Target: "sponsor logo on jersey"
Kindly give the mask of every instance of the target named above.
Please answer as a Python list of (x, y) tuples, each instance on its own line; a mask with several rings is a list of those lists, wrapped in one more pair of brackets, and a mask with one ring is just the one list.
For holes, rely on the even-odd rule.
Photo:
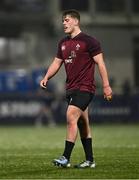
[(65, 63), (67, 64), (71, 63), (70, 64), (74, 61), (71, 59), (65, 59)]

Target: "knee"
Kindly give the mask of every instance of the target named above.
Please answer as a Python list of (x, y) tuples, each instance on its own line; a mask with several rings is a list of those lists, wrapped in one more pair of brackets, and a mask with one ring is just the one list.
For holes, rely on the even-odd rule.
[(70, 111), (72, 112), (67, 112), (67, 125), (70, 126), (75, 126), (76, 125), (77, 127), (77, 122), (79, 117), (78, 113), (74, 112)]
[(71, 113), (67, 113), (67, 125), (70, 126), (75, 124), (76, 122), (76, 115)]

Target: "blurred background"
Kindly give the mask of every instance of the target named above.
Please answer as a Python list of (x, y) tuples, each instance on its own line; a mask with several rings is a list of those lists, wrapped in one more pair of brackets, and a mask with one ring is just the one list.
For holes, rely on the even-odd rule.
[(104, 54), (105, 60), (109, 75), (111, 85), (115, 96), (111, 102), (106, 102), (103, 98), (101, 80), (96, 70), (96, 74), (97, 93), (94, 100), (90, 106), (90, 112), (91, 122), (101, 123), (104, 122), (113, 122), (132, 123), (139, 122), (139, 35), (139, 0), (65, 0), (1, 0), (0, 3), (0, 125), (10, 125), (21, 124), (34, 125), (38, 126), (47, 125), (53, 126), (65, 123), (66, 102), (65, 101), (65, 75), (63, 67), (53, 79), (49, 83), (47, 91), (40, 89), (39, 82), (42, 78), (47, 70), (47, 68), (55, 56), (57, 48), (57, 42), (64, 36), (61, 21), (61, 11), (68, 9), (76, 9), (80, 11), (81, 17), (82, 31), (83, 31), (97, 38), (101, 43)]

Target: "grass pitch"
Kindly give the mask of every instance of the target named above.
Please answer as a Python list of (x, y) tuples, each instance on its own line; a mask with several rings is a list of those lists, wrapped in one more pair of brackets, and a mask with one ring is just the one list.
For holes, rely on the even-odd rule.
[[(97, 165), (95, 169), (86, 169), (62, 168), (54, 167), (52, 163), (51, 163), (53, 159), (59, 156), (63, 152), (65, 135), (66, 133), (66, 126), (60, 127), (49, 128), (47, 127), (40, 128), (30, 127), (0, 127), (0, 178), (3, 179), (78, 179), (122, 179), (139, 179), (139, 125), (94, 125), (92, 128), (95, 159)], [(75, 164), (85, 159), (81, 144), (78, 137), (72, 156), (71, 161), (72, 164)]]

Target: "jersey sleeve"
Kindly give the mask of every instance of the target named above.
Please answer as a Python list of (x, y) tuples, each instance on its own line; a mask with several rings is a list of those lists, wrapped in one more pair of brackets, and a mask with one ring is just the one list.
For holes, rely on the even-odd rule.
[(63, 59), (62, 54), (61, 45), (61, 43), (62, 45), (61, 40), (58, 44), (56, 57), (60, 59)]
[(88, 42), (88, 50), (92, 57), (96, 56), (98, 54), (102, 53), (102, 51), (101, 46), (99, 41), (94, 38), (90, 38)]

